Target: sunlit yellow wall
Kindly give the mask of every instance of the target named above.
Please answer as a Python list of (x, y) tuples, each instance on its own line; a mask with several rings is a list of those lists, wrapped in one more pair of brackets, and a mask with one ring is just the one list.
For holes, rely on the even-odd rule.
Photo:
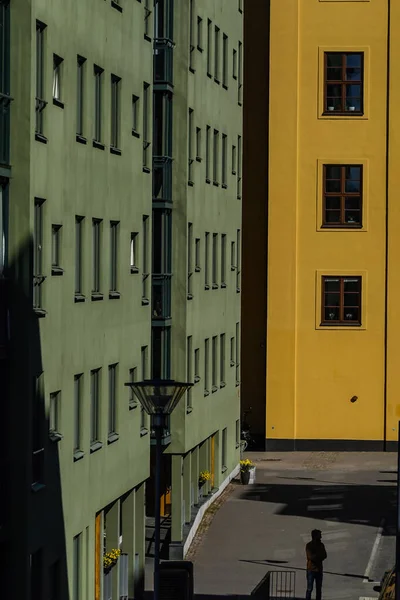
[[(269, 183), (267, 385), (267, 411), (266, 438), (280, 440), (303, 439), (364, 440), (383, 440), (385, 411), (385, 351), (386, 143), (387, 1), (271, 0), (270, 140)], [(318, 206), (322, 201), (319, 173), (322, 163), (363, 161), (365, 174), (364, 214), (366, 226), (363, 230), (319, 231)], [(364, 100), (367, 114), (362, 118), (320, 118), (323, 69), (320, 57), (329, 50), (365, 51)], [(363, 328), (334, 329), (318, 329), (321, 297), (318, 283), (322, 274), (363, 275)], [(399, 368), (400, 311), (397, 300), (400, 289), (400, 277), (397, 273), (390, 282), (389, 289), (392, 295), (389, 314), (393, 327), (390, 338), (394, 356), (387, 362), (392, 372), (388, 412), (395, 414), (397, 372)], [(393, 270), (400, 254), (400, 233), (391, 243)], [(400, 104), (400, 76), (393, 84), (397, 91), (393, 114)], [(399, 231), (400, 213), (397, 201), (392, 227)], [(393, 203), (399, 184), (393, 183)], [(354, 395), (359, 396), (356, 402), (349, 402)], [(397, 160), (392, 156), (393, 170)], [(397, 58), (400, 45), (397, 40)]]

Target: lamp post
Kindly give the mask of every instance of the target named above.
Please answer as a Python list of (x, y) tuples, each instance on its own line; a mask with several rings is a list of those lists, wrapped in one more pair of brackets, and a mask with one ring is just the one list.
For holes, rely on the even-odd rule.
[(156, 465), (155, 488), (155, 539), (154, 562), (154, 600), (159, 600), (160, 580), (159, 576), (160, 556), (160, 503), (161, 487), (160, 483), (162, 448), (162, 435), (167, 423), (167, 417), (173, 412), (186, 390), (192, 386), (192, 383), (186, 383), (169, 380), (156, 379), (152, 380), (145, 380), (141, 382), (131, 382), (124, 384), (130, 387), (138, 399), (142, 407), (151, 418), (151, 425), (155, 432), (156, 442)]

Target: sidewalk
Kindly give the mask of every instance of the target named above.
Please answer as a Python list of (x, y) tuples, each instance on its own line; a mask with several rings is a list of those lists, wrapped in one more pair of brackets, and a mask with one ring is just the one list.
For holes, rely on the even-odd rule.
[[(292, 570), (296, 572), (296, 597), (303, 598), (305, 593), (305, 564), (304, 547), (313, 528), (321, 528), (328, 555), (325, 565), (324, 584), (324, 598), (337, 600), (379, 597), (373, 589), (374, 583), (394, 561), (393, 527), (396, 514), (396, 467), (397, 455), (392, 453), (272, 453), (248, 454), (257, 464), (257, 484), (245, 487), (235, 483), (232, 492), (215, 516), (207, 533), (194, 548), (195, 578), (195, 593), (211, 599), (216, 596), (239, 595), (248, 596), (268, 570)], [(382, 537), (376, 537), (385, 518)], [(372, 562), (371, 555), (375, 544), (375, 549)]]

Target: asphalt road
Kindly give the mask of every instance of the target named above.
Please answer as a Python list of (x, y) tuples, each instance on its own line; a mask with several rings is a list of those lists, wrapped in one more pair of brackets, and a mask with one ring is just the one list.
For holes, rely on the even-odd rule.
[(269, 570), (295, 573), (295, 598), (305, 598), (305, 545), (313, 528), (321, 528), (328, 555), (325, 565), (323, 595), (325, 599), (341, 600), (379, 597), (374, 588), (385, 570), (394, 564), (394, 531), (396, 508), (396, 454), (287, 453), (252, 455), (257, 461), (256, 484), (248, 486), (237, 485), (233, 493), (219, 510), (203, 540), (196, 550), (195, 561), (195, 591), (199, 600), (242, 596), (247, 597)]

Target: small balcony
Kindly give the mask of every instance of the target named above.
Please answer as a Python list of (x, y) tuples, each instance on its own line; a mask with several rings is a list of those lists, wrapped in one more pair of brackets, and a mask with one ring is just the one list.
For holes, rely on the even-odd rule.
[(7, 94), (0, 92), (0, 164), (9, 166), (10, 160), (9, 151), (10, 145), (10, 112), (12, 97)]
[(160, 90), (164, 90), (173, 91), (173, 43), (171, 40), (164, 38), (154, 39), (154, 83), (153, 88), (155, 91)]
[(153, 203), (159, 203), (159, 207), (163, 207), (166, 203), (172, 203), (172, 158), (167, 156), (153, 156)]
[(153, 274), (152, 281), (153, 279), (152, 296), (152, 321), (165, 321), (171, 318), (171, 274)]

